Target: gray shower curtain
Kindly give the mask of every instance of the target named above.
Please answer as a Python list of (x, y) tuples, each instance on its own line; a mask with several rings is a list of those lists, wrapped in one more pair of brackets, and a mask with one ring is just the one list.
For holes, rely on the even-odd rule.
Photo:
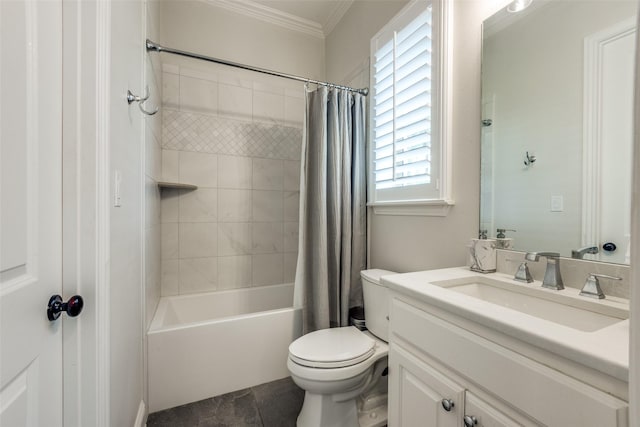
[(331, 327), (348, 326), (348, 308), (362, 304), (362, 287), (359, 273), (366, 266), (366, 189), (365, 156), (365, 98), (360, 94), (333, 88), (321, 87), (306, 94), (306, 110), (302, 151), (300, 206), (300, 225), (299, 250), (296, 274), (295, 293), (296, 306), (303, 306), (303, 333)]

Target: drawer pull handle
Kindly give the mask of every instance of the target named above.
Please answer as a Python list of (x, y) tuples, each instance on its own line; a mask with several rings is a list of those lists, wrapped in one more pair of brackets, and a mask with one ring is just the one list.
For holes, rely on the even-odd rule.
[(453, 400), (449, 399), (444, 399), (441, 401), (442, 407), (443, 407), (445, 411), (449, 412), (454, 408), (455, 404), (454, 404)]
[(473, 427), (477, 425), (477, 421), (476, 417), (473, 416), (465, 415), (463, 421), (464, 419), (464, 426), (467, 427)]

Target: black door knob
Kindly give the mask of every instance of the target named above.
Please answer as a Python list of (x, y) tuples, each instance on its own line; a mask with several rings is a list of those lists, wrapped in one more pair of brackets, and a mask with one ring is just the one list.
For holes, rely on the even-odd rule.
[(47, 316), (50, 321), (54, 321), (59, 318), (62, 312), (67, 312), (67, 315), (71, 317), (76, 317), (81, 313), (84, 304), (81, 296), (77, 295), (72, 296), (67, 302), (63, 302), (61, 295), (55, 295), (50, 298), (47, 310)]

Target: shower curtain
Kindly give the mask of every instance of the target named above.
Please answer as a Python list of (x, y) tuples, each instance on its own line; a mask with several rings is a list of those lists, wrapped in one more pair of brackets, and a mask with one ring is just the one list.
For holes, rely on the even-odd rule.
[(306, 91), (306, 109), (302, 150), (300, 201), (299, 248), (295, 284), (295, 306), (303, 308), (303, 332), (348, 325), (350, 307), (362, 305), (362, 288), (359, 272), (366, 266), (366, 194), (365, 159), (365, 97), (359, 94), (335, 88), (321, 87), (313, 91)]

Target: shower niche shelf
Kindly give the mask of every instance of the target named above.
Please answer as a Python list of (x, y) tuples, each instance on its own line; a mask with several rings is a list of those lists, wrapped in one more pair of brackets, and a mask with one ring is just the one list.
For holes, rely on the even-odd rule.
[(192, 190), (196, 190), (198, 187), (195, 185), (183, 183), (159, 181), (157, 184), (160, 189), (177, 189), (190, 191)]

